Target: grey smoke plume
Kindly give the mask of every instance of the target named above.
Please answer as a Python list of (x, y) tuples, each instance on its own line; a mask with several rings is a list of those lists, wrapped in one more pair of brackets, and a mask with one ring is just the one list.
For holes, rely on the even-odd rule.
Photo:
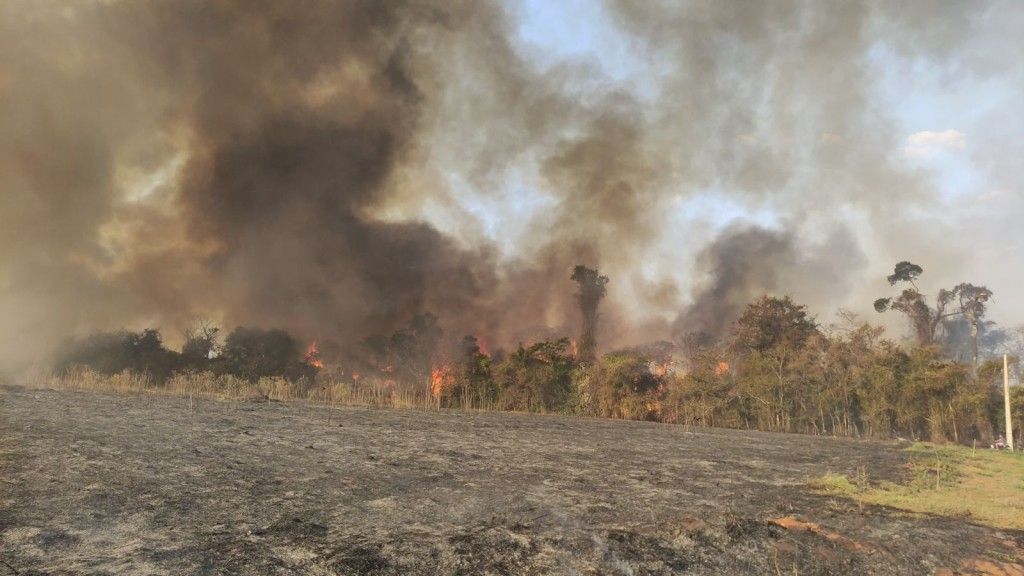
[[(783, 291), (823, 308), (869, 300), (881, 288), (855, 279), (883, 275), (898, 258), (921, 262), (940, 284), (961, 282), (960, 266), (989, 269), (949, 233), (960, 223), (988, 231), (1014, 211), (1013, 195), (1001, 196), (999, 210), (966, 212), (953, 224), (930, 187), (929, 175), (893, 164), (904, 137), (877, 102), (872, 51), (882, 44), (901, 56), (1008, 81), (1010, 95), (1023, 94), (1019, 42), (1002, 51), (979, 49), (1014, 37), (1021, 6), (1007, 2), (951, 3), (922, 12), (881, 2), (613, 3), (597, 6), (644, 65), (628, 82), (616, 82), (592, 62), (567, 60), (542, 66), (543, 53), (519, 42), (512, 4), (495, 1), (472, 2), (344, 0), (308, 3), (171, 0), (8, 0), (0, 9), (0, 320), (0, 366), (37, 361), (64, 336), (100, 329), (159, 326), (171, 337), (198, 315), (228, 326), (242, 323), (286, 328), (305, 338), (331, 338), (344, 346), (372, 333), (391, 331), (419, 312), (433, 311), (452, 336), (476, 332), (494, 347), (550, 333), (569, 334), (578, 321), (569, 274), (576, 263), (599, 268), (614, 280), (601, 314), (608, 347), (667, 337), (681, 309), (679, 324), (717, 331), (741, 299), (760, 291)], [(776, 231), (730, 228), (724, 205), (784, 222)], [(1004, 190), (1021, 185), (1016, 163), (995, 152), (991, 166)], [(1012, 150), (1012, 129), (987, 147)]]
[(845, 230), (839, 229), (821, 244), (800, 243), (792, 233), (753, 226), (739, 226), (728, 228), (698, 255), (697, 271), (706, 277), (705, 283), (697, 285), (693, 301), (673, 323), (673, 336), (680, 341), (695, 336), (699, 342), (724, 337), (732, 322), (738, 318), (747, 304), (764, 294), (780, 296), (795, 295), (798, 302), (818, 302), (840, 301), (849, 289), (851, 275), (862, 272), (863, 254)]

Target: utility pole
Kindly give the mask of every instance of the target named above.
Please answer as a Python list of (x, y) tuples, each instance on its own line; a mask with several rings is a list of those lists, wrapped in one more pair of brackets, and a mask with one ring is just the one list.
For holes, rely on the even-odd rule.
[(1004, 402), (1005, 416), (1006, 436), (1007, 444), (1011, 452), (1014, 450), (1014, 443), (1011, 416), (1011, 408), (1009, 388), (1008, 363), (1008, 357), (1005, 353), (1003, 358), (1004, 380)]

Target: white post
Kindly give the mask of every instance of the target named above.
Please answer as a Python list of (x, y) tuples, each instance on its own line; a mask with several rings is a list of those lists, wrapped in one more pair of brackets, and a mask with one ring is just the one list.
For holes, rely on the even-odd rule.
[(1005, 415), (1006, 437), (1008, 447), (1012, 452), (1014, 449), (1014, 445), (1011, 415), (1011, 408), (1009, 388), (1008, 363), (1007, 355), (1004, 353), (1004, 403)]

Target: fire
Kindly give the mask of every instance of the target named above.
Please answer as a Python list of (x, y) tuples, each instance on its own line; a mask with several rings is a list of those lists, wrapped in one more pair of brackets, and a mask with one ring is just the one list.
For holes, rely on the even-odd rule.
[(729, 362), (721, 361), (716, 364), (715, 370), (715, 375), (721, 376), (729, 372), (730, 368)]
[(666, 361), (658, 362), (654, 363), (652, 372), (659, 377), (666, 377), (676, 364), (674, 360), (670, 359)]
[(481, 353), (487, 356), (490, 356), (489, 348), (482, 336), (476, 336), (477, 344), (479, 349)]
[(305, 363), (310, 365), (318, 369), (322, 369), (324, 366), (319, 353), (318, 341), (314, 340), (307, 349), (304, 359)]
[(439, 366), (435, 366), (431, 372), (431, 393), (435, 399), (440, 398), (444, 392), (454, 386), (455, 382), (453, 371), (449, 365), (444, 364)]

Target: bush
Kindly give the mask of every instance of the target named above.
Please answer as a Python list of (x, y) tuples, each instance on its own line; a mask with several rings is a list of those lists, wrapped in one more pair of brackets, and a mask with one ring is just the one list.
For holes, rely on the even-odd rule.
[(655, 395), (660, 383), (659, 379), (651, 372), (649, 361), (643, 357), (618, 353), (603, 356), (589, 374), (588, 381), (590, 404), (596, 416), (630, 419), (650, 419), (655, 416), (654, 409), (657, 402)]
[(555, 341), (543, 341), (527, 347), (521, 345), (506, 359), (497, 366), (495, 377), (498, 390), (498, 403), (500, 408), (510, 410), (557, 411), (568, 411), (571, 406), (572, 392), (572, 373), (575, 361), (569, 351), (569, 339), (563, 338)]
[(180, 365), (180, 355), (163, 347), (162, 340), (158, 330), (147, 329), (140, 332), (120, 331), (94, 334), (82, 339), (69, 342), (58, 352), (56, 366), (58, 373), (65, 374), (79, 368), (86, 368), (104, 375), (115, 375), (123, 372), (146, 373), (159, 382), (165, 381)]
[(262, 378), (285, 378), (290, 381), (311, 380), (316, 376), (316, 368), (304, 361), (299, 344), (296, 339), (286, 332), (278, 329), (266, 330), (256, 328), (238, 327), (226, 339), (222, 354), (215, 364), (218, 373), (231, 374), (256, 383)]

